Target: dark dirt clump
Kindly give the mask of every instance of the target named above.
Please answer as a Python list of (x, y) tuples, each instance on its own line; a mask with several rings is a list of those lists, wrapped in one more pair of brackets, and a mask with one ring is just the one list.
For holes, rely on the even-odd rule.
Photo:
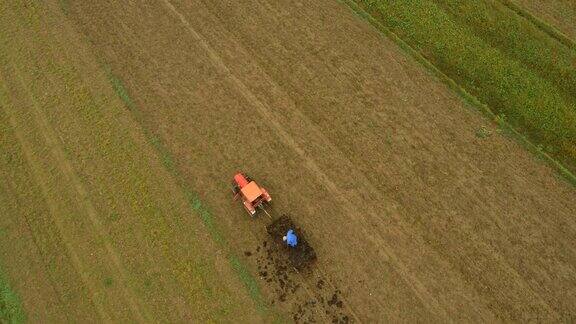
[(326, 303), (330, 306), (335, 306), (339, 308), (341, 308), (343, 307), (343, 303), (339, 298), (339, 291), (336, 291), (332, 296), (332, 298)]
[[(299, 270), (307, 268), (317, 257), (314, 250), (306, 240), (300, 228), (296, 226), (290, 218), (286, 215), (283, 215), (267, 226), (267, 231), (272, 237), (274, 241), (283, 246), (285, 246), (285, 250), (288, 255), (288, 259), (293, 267)], [(282, 239), (289, 229), (292, 229), (298, 237), (298, 245), (294, 248), (286, 246)]]
[[(347, 323), (351, 321), (345, 312), (341, 296), (341, 291), (323, 276), (319, 276), (312, 267), (307, 267), (314, 259), (305, 263), (306, 269), (297, 269), (290, 257), (293, 249), (286, 246), (282, 239), (284, 229), (294, 225), (284, 219), (280, 223), (284, 225), (274, 228), (268, 227), (271, 238), (256, 247), (253, 254), (253, 259), (257, 264), (258, 272), (260, 279), (272, 288), (276, 297), (269, 302), (274, 305), (280, 304), (290, 309), (290, 316), (295, 323), (313, 323), (319, 320), (326, 322)], [(299, 236), (299, 244), (303, 242), (301, 232), (296, 226), (292, 227)], [(334, 286), (334, 290), (328, 288)], [(310, 280), (307, 285), (306, 280)], [(299, 253), (297, 250), (293, 252)]]
[(327, 302), (329, 306), (330, 305), (331, 306), (337, 303), (338, 299), (336, 292), (335, 294), (333, 294), (332, 298)]

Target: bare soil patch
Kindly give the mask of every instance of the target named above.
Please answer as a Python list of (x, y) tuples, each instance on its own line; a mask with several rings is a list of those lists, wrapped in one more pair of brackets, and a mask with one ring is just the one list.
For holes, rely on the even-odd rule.
[[(289, 318), (297, 323), (323, 322), (344, 323), (353, 322), (353, 318), (349, 311), (344, 304), (342, 292), (336, 287), (326, 286), (326, 278), (310, 263), (311, 257), (310, 250), (306, 248), (298, 252), (288, 250), (283, 244), (276, 239), (276, 233), (281, 235), (282, 231), (276, 231), (282, 224), (291, 226), (289, 217), (281, 217), (276, 221), (273, 231), (274, 235), (261, 243), (252, 251), (244, 252), (251, 260), (256, 262), (259, 277), (263, 283), (272, 289), (270, 304), (289, 308)], [(294, 267), (295, 259), (302, 268), (298, 269)], [(308, 256), (303, 260), (302, 255)]]
[[(296, 226), (289, 216), (285, 215), (282, 215), (265, 228), (272, 239), (278, 246), (290, 262), (291, 266), (300, 271), (305, 270), (315, 261), (317, 257), (315, 252), (306, 239), (301, 228)], [(283, 241), (283, 237), (291, 228), (298, 238), (298, 243), (296, 247), (290, 248)]]

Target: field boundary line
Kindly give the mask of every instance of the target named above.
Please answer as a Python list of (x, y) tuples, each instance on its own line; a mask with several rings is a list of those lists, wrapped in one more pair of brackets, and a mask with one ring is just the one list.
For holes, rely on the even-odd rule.
[(366, 21), (382, 34), (394, 42), (417, 62), (421, 64), (450, 89), (456, 93), (464, 102), (474, 107), (497, 124), (501, 128), (506, 131), (524, 147), (551, 167), (561, 176), (572, 185), (576, 187), (576, 175), (566, 168), (562, 163), (555, 159), (547, 153), (539, 146), (535, 144), (511, 125), (498, 115), (493, 112), (488, 105), (482, 102), (476, 97), (468, 92), (455, 81), (444, 73), (415, 49), (390, 29), (379, 22), (352, 0), (335, 0), (345, 5), (358, 16)]
[(509, 9), (530, 22), (534, 25), (539, 29), (550, 36), (571, 49), (576, 50), (576, 43), (569, 37), (557, 28), (532, 14), (528, 10), (523, 8), (510, 0), (497, 0)]

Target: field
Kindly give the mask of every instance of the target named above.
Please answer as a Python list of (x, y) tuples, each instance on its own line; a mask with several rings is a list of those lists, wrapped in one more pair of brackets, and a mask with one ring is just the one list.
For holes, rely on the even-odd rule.
[(234, 273), (232, 266), (233, 255), (212, 241), (197, 213), (178, 184), (178, 180), (163, 164), (162, 158), (147, 141), (145, 132), (128, 111), (106, 74), (79, 35), (73, 31), (58, 6), (30, 4), (25, 8), (15, 4), (3, 3), (2, 22), (10, 22), (9, 28), (2, 28), (1, 74), (2, 178), (2, 235), (1, 254), (7, 277), (12, 279), (12, 288), (19, 292), (29, 320), (33, 322), (145, 321), (189, 319), (198, 321), (234, 318), (249, 320), (260, 317), (257, 307)]
[[(174, 322), (397, 321), (574, 321), (576, 317), (576, 218), (576, 192), (573, 185), (485, 116), (391, 39), (340, 1), (141, 1), (50, 1), (0, 3), (0, 191), (0, 302), (8, 301), (11, 312), (32, 322)], [(230, 179), (236, 170), (245, 170), (267, 187), (274, 199), (271, 214), (275, 217), (285, 213), (301, 226), (319, 258), (308, 272), (291, 271), (280, 259), (278, 249), (266, 232), (268, 217), (249, 218), (230, 194)], [(572, 131), (574, 74), (557, 81), (565, 62), (521, 55), (523, 43), (500, 52), (503, 68), (512, 59), (519, 67), (511, 72), (558, 108), (548, 115), (554, 122), (542, 126), (538, 118), (529, 134), (554, 134), (548, 143), (556, 156), (568, 157), (570, 135), (554, 123), (561, 113), (568, 133)], [(480, 78), (474, 95), (482, 99), (496, 97)], [(521, 34), (535, 46), (549, 46), (547, 39)], [(564, 60), (572, 59), (573, 50), (554, 43)], [(448, 18), (453, 1), (437, 1)], [(522, 93), (509, 98), (511, 106), (521, 104)], [(440, 52), (422, 45), (427, 58)], [(461, 26), (450, 17), (445, 26)]]
[(397, 35), (433, 64), (443, 73), (475, 98), (486, 104), (496, 116), (527, 136), (542, 151), (556, 158), (572, 171), (576, 170), (576, 48), (569, 43), (560, 41), (498, 0), (487, 0), (464, 3), (460, 1), (444, 0), (410, 1), (388, 1), (358, 0), (358, 4), (374, 17), (377, 22)]

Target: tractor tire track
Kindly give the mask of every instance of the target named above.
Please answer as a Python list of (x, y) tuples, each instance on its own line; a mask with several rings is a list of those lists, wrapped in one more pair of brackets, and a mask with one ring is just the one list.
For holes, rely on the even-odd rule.
[[(62, 297), (62, 292), (57, 287), (55, 280), (48, 270), (48, 257), (41, 248), (39, 242), (38, 235), (35, 231), (29, 215), (25, 214), (23, 218), (26, 232), (23, 236), (28, 236), (31, 238), (33, 249), (32, 253), (37, 255), (41, 264), (45, 271), (50, 290), (52, 291), (54, 297), (60, 305), (64, 304)], [(13, 132), (17, 142), (19, 145), (19, 150), (24, 154), (23, 147), (21, 146), (22, 140), (22, 135), (18, 136), (16, 133), (17, 130), (13, 127), (15, 121), (11, 118), (8, 119), (8, 125)], [(6, 181), (2, 184), (7, 187), (7, 197), (12, 192), (17, 192), (17, 188), (10, 181)], [(8, 117), (5, 106), (0, 104), (0, 114)], [(9, 174), (0, 169), (0, 175), (2, 179), (9, 179)], [(28, 157), (24, 156), (27, 170), (30, 172), (32, 171)], [(17, 204), (25, 204), (26, 202), (17, 200), (19, 198), (15, 195), (9, 198), (15, 200)], [(3, 85), (2, 71), (0, 71), (0, 87), (4, 86)], [(67, 313), (63, 315), (69, 323), (71, 320)], [(45, 203), (47, 202), (45, 192), (41, 190)], [(0, 88), (0, 97), (2, 94), (3, 88)], [(6, 94), (6, 98), (8, 102), (8, 97)]]
[[(98, 214), (91, 201), (85, 189), (67, 157), (54, 130), (38, 104), (32, 96), (25, 100), (29, 105), (36, 124), (60, 170), (65, 177), (67, 183), (72, 185), (71, 190), (76, 194), (75, 202), (88, 218), (95, 232), (95, 236), (102, 239), (107, 255), (111, 262), (114, 270), (122, 285), (123, 294), (131, 311), (139, 323), (151, 318), (145, 312), (141, 303), (130, 289), (127, 272), (123, 266), (119, 256), (112, 245), (99, 218)], [(49, 193), (49, 189), (44, 186), (45, 178), (35, 162), (33, 152), (21, 133), (19, 139), (28, 159), (35, 170), (35, 175), (46, 197), (47, 202), (54, 200)], [(68, 240), (64, 240), (67, 247), (71, 254), (74, 263), (85, 284), (94, 294), (96, 288), (87, 276), (80, 257)], [(53, 205), (49, 204), (53, 217), (59, 228), (61, 233), (65, 233), (64, 229), (66, 225)], [(20, 79), (15, 81), (14, 87), (21, 89), (27, 89), (16, 68), (14, 74)], [(98, 312), (106, 322), (111, 321), (110, 315), (105, 312), (101, 305), (98, 305)], [(17, 130), (18, 126), (14, 117), (16, 112), (9, 112), (13, 128)]]

